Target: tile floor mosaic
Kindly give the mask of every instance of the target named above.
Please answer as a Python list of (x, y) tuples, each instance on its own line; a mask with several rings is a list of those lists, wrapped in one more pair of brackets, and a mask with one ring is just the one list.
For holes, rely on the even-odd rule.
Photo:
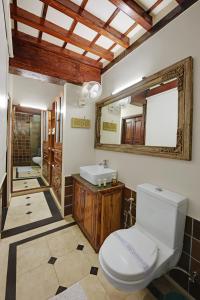
[[(98, 254), (96, 254), (91, 246), (71, 217), (71, 215), (64, 220), (17, 235), (0, 241), (0, 263), (1, 267), (0, 278), (0, 299), (11, 300), (28, 300), (45, 300), (50, 299), (68, 289), (78, 283), (86, 294), (87, 300), (147, 300), (164, 299), (162, 298), (154, 297), (148, 289), (132, 293), (127, 293), (117, 290), (106, 280), (99, 267)], [(164, 277), (156, 280), (156, 284), (167, 292), (172, 290), (172, 286), (168, 283)]]
[(52, 195), (49, 190), (44, 192), (40, 192), (18, 196), (12, 197), (9, 208), (5, 217), (5, 222), (1, 236), (4, 238), (13, 235), (42, 226), (46, 225), (50, 223), (56, 222), (62, 219), (60, 212), (56, 205)]
[(39, 192), (41, 193), (36, 193), (29, 195), (31, 196), (24, 195), (20, 196), (12, 197), (6, 219), (4, 227), (4, 230), (10, 229), (16, 227), (37, 221), (47, 218), (51, 217), (52, 215), (43, 192)]
[[(77, 226), (72, 223), (58, 228), (55, 230), (48, 231), (41, 235), (35, 235), (30, 238), (11, 244), (11, 248), (15, 243), (16, 255), (16, 278), (15, 280), (16, 286), (12, 286), (12, 282), (7, 282), (7, 291), (5, 300), (11, 299), (22, 300), (26, 299), (39, 300), (48, 299), (77, 283), (83, 288), (88, 300), (151, 300), (155, 299), (147, 289), (134, 293), (126, 293), (119, 291), (112, 287), (104, 277), (99, 268), (98, 255), (94, 251)], [(78, 244), (84, 246), (81, 251), (77, 249)], [(14, 270), (12, 265), (9, 272), (13, 274)], [(10, 256), (8, 260), (13, 259)]]

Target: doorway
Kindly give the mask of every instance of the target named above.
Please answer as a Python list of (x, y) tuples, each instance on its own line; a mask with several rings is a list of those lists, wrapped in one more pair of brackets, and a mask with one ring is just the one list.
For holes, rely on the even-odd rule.
[(141, 145), (145, 144), (144, 143), (144, 115), (142, 114), (138, 115), (132, 116), (131, 117), (127, 117), (122, 119), (122, 144)]
[(18, 106), (13, 106), (12, 139), (12, 192), (15, 192), (23, 190), (27, 190), (40, 187), (45, 186), (45, 182), (42, 178), (41, 163), (42, 165), (41, 142), (41, 111), (39, 110), (29, 108), (25, 108)]

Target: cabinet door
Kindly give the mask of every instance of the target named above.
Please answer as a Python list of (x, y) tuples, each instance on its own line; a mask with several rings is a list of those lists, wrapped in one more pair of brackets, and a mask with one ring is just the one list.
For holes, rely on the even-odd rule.
[(89, 191), (90, 190), (85, 190), (84, 205), (84, 211), (83, 226), (86, 234), (91, 241), (94, 240), (94, 208), (95, 198), (96, 198), (95, 194)]
[(74, 186), (74, 194), (73, 209), (73, 213), (74, 217), (77, 222), (77, 223), (81, 224), (83, 221), (83, 217), (84, 199), (84, 189), (82, 185), (75, 181)]
[(114, 231), (120, 229), (121, 213), (121, 199), (122, 194), (121, 190), (112, 193), (102, 194), (101, 201), (101, 226), (100, 241), (100, 245), (101, 245), (108, 235)]

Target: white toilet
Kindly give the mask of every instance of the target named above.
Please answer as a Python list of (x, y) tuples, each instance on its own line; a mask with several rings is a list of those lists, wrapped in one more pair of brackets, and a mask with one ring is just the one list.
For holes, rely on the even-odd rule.
[(150, 184), (143, 184), (137, 187), (136, 223), (132, 228), (119, 230), (110, 234), (104, 242), (100, 249), (99, 258), (101, 268), (105, 276), (116, 288), (128, 291), (134, 291), (145, 288), (151, 281), (167, 272), (177, 264), (182, 251), (185, 221), (187, 209), (187, 199), (181, 195), (162, 189)]
[(36, 156), (34, 157), (32, 157), (32, 160), (35, 164), (39, 164), (37, 165), (41, 166), (42, 159), (40, 158), (42, 157)]

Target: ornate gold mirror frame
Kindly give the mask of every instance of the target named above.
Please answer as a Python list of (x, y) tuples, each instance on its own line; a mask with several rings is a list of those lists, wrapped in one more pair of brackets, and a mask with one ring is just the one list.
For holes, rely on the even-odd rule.
[[(140, 82), (124, 90), (97, 103), (96, 104), (96, 112), (95, 147), (96, 149), (129, 153), (154, 156), (184, 160), (191, 160), (192, 144), (192, 129), (193, 95), (193, 61), (191, 56), (171, 66), (166, 68), (159, 72), (146, 78)], [(101, 111), (102, 107), (129, 96), (131, 95), (135, 95), (153, 86), (160, 84), (164, 81), (170, 80), (176, 78), (178, 81), (178, 119), (177, 142), (176, 147), (164, 147), (140, 145), (116, 144), (101, 144), (100, 141), (101, 119)]]

